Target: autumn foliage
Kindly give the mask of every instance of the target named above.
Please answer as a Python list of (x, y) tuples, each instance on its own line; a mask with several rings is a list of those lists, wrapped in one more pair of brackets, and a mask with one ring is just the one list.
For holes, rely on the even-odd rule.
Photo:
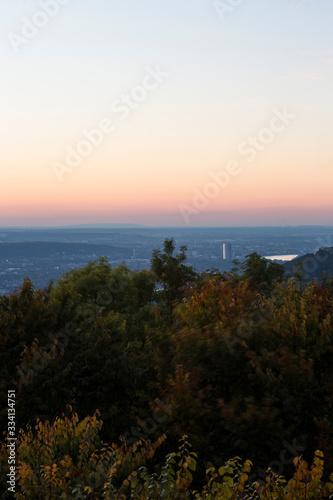
[[(292, 478), (288, 481), (268, 470), (265, 484), (248, 482), (252, 464), (250, 461), (243, 462), (237, 457), (228, 461), (217, 469), (210, 467), (206, 472), (206, 483), (200, 492), (192, 489), (192, 484), (197, 465), (197, 454), (190, 450), (191, 446), (184, 436), (177, 451), (167, 455), (158, 472), (151, 472), (148, 467), (156, 452), (166, 438), (162, 436), (153, 443), (139, 441), (131, 447), (124, 445), (107, 445), (100, 442), (99, 434), (102, 424), (97, 413), (80, 421), (70, 407), (68, 414), (57, 417), (54, 423), (37, 421), (34, 429), (30, 428), (20, 432), (18, 443), (18, 480), (19, 492), (15, 493), (15, 498), (22, 500), (95, 499), (176, 499), (184, 499), (190, 497), (200, 499), (221, 499), (254, 498), (258, 499), (281, 498), (289, 499), (318, 498), (327, 498), (333, 491), (333, 473), (327, 482), (323, 483), (323, 453), (317, 450), (311, 468), (300, 456), (294, 459), (295, 472)], [(8, 453), (4, 444), (0, 451), (1, 464), (4, 465)]]
[[(151, 271), (131, 272), (125, 265), (113, 269), (104, 258), (71, 272), (45, 290), (36, 290), (27, 278), (21, 289), (9, 296), (0, 296), (0, 370), (1, 428), (5, 431), (1, 451), (0, 485), (5, 499), (6, 471), (7, 390), (16, 390), (18, 484), (16, 498), (38, 499), (69, 498), (75, 499), (124, 498), (329, 498), (332, 486), (329, 477), (333, 469), (333, 294), (326, 282), (311, 282), (304, 286), (297, 277), (286, 279), (281, 270), (263, 265), (256, 255), (246, 264), (244, 275), (204, 273), (200, 277), (186, 268), (184, 247), (178, 259), (173, 257), (174, 247), (171, 241), (165, 253), (155, 252)], [(260, 282), (261, 270), (267, 282)]]

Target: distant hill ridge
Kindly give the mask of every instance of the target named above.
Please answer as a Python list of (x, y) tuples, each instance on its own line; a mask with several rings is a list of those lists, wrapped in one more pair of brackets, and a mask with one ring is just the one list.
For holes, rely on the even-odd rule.
[(316, 253), (309, 253), (304, 255), (285, 263), (284, 266), (288, 274), (292, 275), (298, 268), (301, 263), (303, 267), (302, 271), (305, 275), (307, 279), (320, 278), (323, 272), (325, 272), (327, 277), (333, 274), (333, 247), (324, 247), (319, 249)]
[(0, 258), (25, 257), (23, 258), (39, 257), (43, 258), (62, 253), (75, 254), (90, 254), (92, 253), (98, 255), (116, 255), (125, 258), (131, 257), (132, 253), (130, 249), (111, 245), (100, 244), (78, 243), (48, 242), (41, 241), (39, 242), (17, 242), (7, 243), (0, 242)]
[(131, 228), (142, 228), (147, 227), (147, 226), (139, 224), (133, 224), (127, 223), (129, 224), (121, 223), (102, 223), (98, 224), (81, 224), (62, 226), (58, 226), (57, 229), (72, 229), (76, 228), (81, 229), (79, 228), (86, 229), (99, 229), (126, 228), (124, 229)]

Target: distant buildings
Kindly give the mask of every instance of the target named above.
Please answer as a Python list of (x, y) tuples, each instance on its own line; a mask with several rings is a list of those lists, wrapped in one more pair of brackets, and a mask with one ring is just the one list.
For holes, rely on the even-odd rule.
[(231, 245), (230, 243), (223, 243), (223, 260), (231, 260), (232, 256)]

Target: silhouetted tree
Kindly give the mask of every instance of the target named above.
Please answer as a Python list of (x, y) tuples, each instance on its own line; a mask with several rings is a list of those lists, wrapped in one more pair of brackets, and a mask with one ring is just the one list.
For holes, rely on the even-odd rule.
[(165, 314), (167, 322), (171, 322), (172, 316), (172, 312), (175, 302), (182, 300), (184, 296), (184, 290), (186, 286), (194, 284), (197, 279), (197, 274), (191, 266), (185, 264), (187, 257), (186, 255), (187, 247), (182, 245), (178, 254), (174, 255), (175, 249), (175, 244), (174, 239), (165, 239), (163, 246), (164, 253), (157, 249), (153, 250), (151, 262), (151, 269), (155, 274), (157, 283), (162, 287), (157, 291), (156, 300), (161, 307)]
[(261, 291), (266, 292), (271, 291), (275, 284), (282, 281), (285, 277), (285, 270), (283, 265), (268, 260), (260, 256), (258, 253), (254, 252), (246, 257), (246, 261), (240, 265), (242, 270), (243, 270), (242, 279), (251, 279), (251, 284), (256, 287), (260, 287)]

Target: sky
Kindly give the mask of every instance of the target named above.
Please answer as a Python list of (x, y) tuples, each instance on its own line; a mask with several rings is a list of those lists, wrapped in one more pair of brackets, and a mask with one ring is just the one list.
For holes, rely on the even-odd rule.
[(332, 123), (333, 113), (332, 84), (333, 69), (332, 0), (127, 0), (123, 2), (104, 0), (0, 0), (0, 165), (1, 171), (0, 226), (49, 226), (94, 223), (129, 223), (164, 226), (291, 225), (315, 224), (333, 225), (332, 183), (333, 177)]

